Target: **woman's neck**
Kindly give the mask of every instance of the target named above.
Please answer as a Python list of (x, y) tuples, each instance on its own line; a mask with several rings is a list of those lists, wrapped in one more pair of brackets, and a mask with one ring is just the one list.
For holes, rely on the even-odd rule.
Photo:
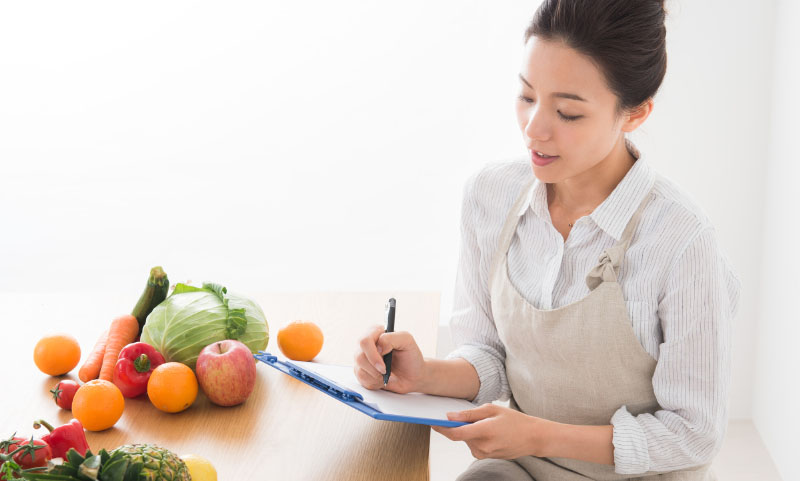
[(561, 182), (547, 184), (548, 202), (550, 206), (556, 206), (561, 210), (567, 212), (590, 212), (605, 200), (624, 177), (633, 165), (636, 159), (627, 149), (625, 140), (623, 136), (606, 158), (593, 167), (573, 177), (566, 179)]

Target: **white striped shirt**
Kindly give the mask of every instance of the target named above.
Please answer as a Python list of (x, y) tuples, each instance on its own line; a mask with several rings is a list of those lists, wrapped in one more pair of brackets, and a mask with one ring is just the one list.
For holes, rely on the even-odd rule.
[[(612, 417), (615, 471), (622, 474), (677, 470), (710, 462), (720, 448), (727, 426), (731, 362), (732, 321), (738, 309), (741, 283), (717, 242), (715, 229), (701, 209), (671, 181), (652, 170), (641, 155), (615, 189), (590, 215), (577, 219), (565, 242), (552, 223), (548, 210), (546, 184), (537, 180), (508, 251), (508, 276), (521, 295), (538, 309), (555, 309), (586, 297), (590, 293), (584, 277), (598, 262), (602, 251), (616, 244), (638, 205), (653, 185), (652, 197), (644, 209), (618, 276), (637, 338), (647, 352), (658, 361), (652, 380), (655, 395), (662, 410), (633, 417), (622, 405)], [(464, 358), (477, 369), (481, 388), (473, 402), (480, 404), (511, 396), (504, 367), (505, 351), (497, 333), (490, 306), (488, 277), (501, 229), (517, 196), (534, 175), (528, 160), (489, 163), (465, 183), (462, 208), (461, 248), (450, 328), (456, 348), (447, 358)]]

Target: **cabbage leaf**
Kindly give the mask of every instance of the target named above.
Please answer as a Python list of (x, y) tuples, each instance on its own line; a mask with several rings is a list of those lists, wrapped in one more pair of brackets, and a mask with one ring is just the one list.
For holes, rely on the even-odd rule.
[(175, 287), (173, 293), (155, 308), (148, 316), (141, 335), (141, 341), (153, 346), (169, 361), (181, 362), (194, 369), (200, 352), (207, 345), (226, 339), (235, 339), (244, 343), (253, 353), (266, 348), (269, 338), (268, 325), (263, 312), (256, 302), (244, 296), (228, 292), (227, 288), (213, 283), (204, 283), (202, 288), (179, 283)]

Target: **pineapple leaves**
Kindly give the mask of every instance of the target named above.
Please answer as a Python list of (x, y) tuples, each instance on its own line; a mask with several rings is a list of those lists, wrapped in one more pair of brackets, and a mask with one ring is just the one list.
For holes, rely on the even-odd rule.
[[(130, 463), (129, 459), (122, 452), (116, 451), (112, 454), (106, 453), (107, 459), (103, 464), (103, 467), (100, 473), (100, 481), (122, 481), (126, 479), (126, 475), (129, 471)], [(138, 470), (136, 474), (138, 478)]]
[[(69, 464), (77, 470), (80, 465), (85, 461), (85, 457), (80, 455), (73, 447), (67, 453), (67, 460)], [(88, 451), (84, 454), (91, 456), (91, 451)]]
[[(87, 456), (85, 460), (80, 465), (78, 468), (76, 477), (84, 481), (97, 481), (98, 479), (101, 463), (101, 455), (94, 455), (92, 456)], [(86, 455), (90, 454), (88, 451)]]

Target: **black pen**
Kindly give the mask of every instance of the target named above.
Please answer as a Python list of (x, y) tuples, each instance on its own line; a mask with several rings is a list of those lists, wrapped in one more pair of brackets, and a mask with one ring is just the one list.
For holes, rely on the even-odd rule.
[[(387, 326), (385, 332), (389, 333), (394, 332), (394, 324), (395, 318), (396, 302), (394, 298), (390, 298), (386, 305), (386, 317), (387, 319), (386, 324)], [(392, 351), (382, 357), (385, 365), (385, 373), (383, 377), (384, 381), (384, 388), (387, 384), (390, 376), (392, 357)]]

